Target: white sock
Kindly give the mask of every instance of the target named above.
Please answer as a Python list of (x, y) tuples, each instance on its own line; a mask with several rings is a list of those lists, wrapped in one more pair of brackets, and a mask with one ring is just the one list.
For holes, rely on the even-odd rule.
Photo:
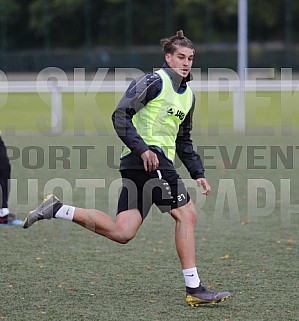
[(9, 214), (9, 209), (7, 208), (0, 208), (0, 217), (3, 217)]
[(185, 283), (187, 287), (195, 288), (199, 286), (200, 282), (200, 279), (198, 275), (197, 268), (195, 267), (191, 268), (185, 269), (182, 270), (184, 277)]
[(75, 207), (67, 205), (63, 205), (57, 212), (55, 215), (55, 218), (63, 219), (71, 221), (73, 220), (74, 213), (75, 211)]

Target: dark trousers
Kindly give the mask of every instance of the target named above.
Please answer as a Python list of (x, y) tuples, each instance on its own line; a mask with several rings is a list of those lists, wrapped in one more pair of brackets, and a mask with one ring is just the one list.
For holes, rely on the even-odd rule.
[(8, 158), (7, 153), (6, 147), (0, 135), (0, 208), (8, 208), (9, 185), (9, 181), (11, 172), (11, 166)]

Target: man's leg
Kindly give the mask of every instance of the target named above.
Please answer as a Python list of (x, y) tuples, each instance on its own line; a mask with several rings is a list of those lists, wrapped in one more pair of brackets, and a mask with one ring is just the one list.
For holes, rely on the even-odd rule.
[(187, 204), (181, 207), (171, 210), (171, 216), (175, 219), (176, 223), (175, 236), (177, 252), (181, 262), (186, 286), (186, 300), (187, 304), (193, 307), (196, 307), (202, 304), (215, 304), (224, 301), (230, 297), (230, 292), (215, 292), (210, 290), (203, 286), (197, 272), (196, 263), (194, 230), (197, 219), (197, 214), (193, 202), (190, 200)]
[(171, 216), (175, 219), (176, 223), (175, 232), (175, 238), (177, 251), (181, 262), (182, 268), (185, 269), (191, 268), (196, 266), (195, 251), (195, 245), (194, 230), (197, 219), (197, 215), (196, 210), (192, 201), (190, 200), (187, 204), (181, 207), (171, 210)]
[(70, 220), (96, 233), (104, 236), (118, 243), (126, 243), (135, 236), (142, 223), (142, 217), (139, 210), (136, 208), (125, 210), (119, 213), (115, 219), (101, 211), (94, 209), (85, 209), (62, 204), (60, 200), (55, 195), (51, 194), (46, 196), (42, 203), (34, 210), (30, 212), (23, 222), (23, 228), (28, 228), (38, 221), (46, 219), (53, 219), (51, 218)]
[(142, 218), (140, 213), (138, 209), (132, 209), (119, 213), (115, 219), (104, 213), (98, 210), (94, 210), (78, 208), (75, 209), (73, 220), (76, 223), (96, 233), (104, 236), (116, 242), (125, 244), (133, 238), (136, 234), (140, 227), (142, 223)]
[(16, 215), (9, 212), (8, 204), (9, 190), (10, 186), (9, 186), (11, 170), (11, 166), (8, 158), (7, 153), (6, 147), (0, 135), (0, 224), (6, 224), (11, 223), (16, 220)]
[(6, 147), (0, 135), (0, 209), (6, 209), (8, 215), (8, 204), (9, 186), (9, 182), (11, 171), (11, 166), (8, 158), (7, 153)]

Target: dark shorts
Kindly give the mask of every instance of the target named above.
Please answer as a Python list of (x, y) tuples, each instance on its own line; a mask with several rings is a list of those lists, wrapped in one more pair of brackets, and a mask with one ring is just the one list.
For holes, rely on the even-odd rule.
[(147, 172), (143, 170), (134, 170), (128, 169), (126, 170), (121, 170), (122, 182), (122, 188), (118, 203), (118, 209), (117, 213), (131, 209), (138, 208), (143, 219), (146, 217), (152, 205), (154, 204), (159, 208), (161, 212), (168, 212), (172, 209), (178, 208), (188, 203), (190, 199), (190, 197), (183, 182), (178, 174), (175, 170), (159, 170), (152, 172)]

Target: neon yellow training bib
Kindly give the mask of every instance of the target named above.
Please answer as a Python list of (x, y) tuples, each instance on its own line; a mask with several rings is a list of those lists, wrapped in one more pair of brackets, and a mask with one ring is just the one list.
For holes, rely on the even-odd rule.
[[(173, 88), (172, 82), (165, 70), (161, 69), (156, 72), (158, 73), (162, 80), (162, 88), (160, 93), (157, 97), (150, 101), (138, 112), (134, 115), (132, 121), (139, 135), (140, 135), (147, 145), (154, 145), (160, 147), (168, 158), (174, 162), (176, 144), (175, 143), (180, 125), (191, 108), (193, 97), (193, 93), (188, 84), (186, 90), (182, 93), (177, 93)], [(121, 156), (125, 156), (130, 153), (130, 149), (125, 147)]]

